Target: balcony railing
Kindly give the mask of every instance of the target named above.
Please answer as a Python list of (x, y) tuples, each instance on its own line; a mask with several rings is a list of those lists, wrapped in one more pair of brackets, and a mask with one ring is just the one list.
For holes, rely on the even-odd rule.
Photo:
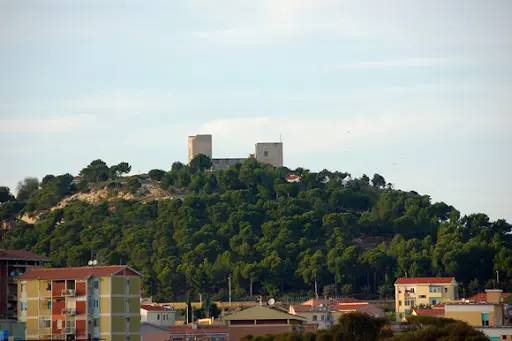
[(62, 291), (62, 296), (74, 296), (76, 295), (76, 291), (73, 289), (65, 289), (63, 290)]
[(72, 315), (72, 316), (76, 315), (76, 309), (66, 308), (62, 310), (62, 315)]
[(63, 329), (63, 334), (75, 334), (76, 332), (76, 328), (74, 327), (68, 327)]

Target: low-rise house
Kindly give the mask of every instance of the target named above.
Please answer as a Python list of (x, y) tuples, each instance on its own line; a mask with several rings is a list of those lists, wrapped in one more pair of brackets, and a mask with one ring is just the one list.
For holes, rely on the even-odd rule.
[(289, 308), (289, 313), (296, 315), (300, 315), (308, 319), (308, 323), (315, 324), (321, 329), (328, 328), (335, 324), (341, 315), (353, 312), (361, 312), (374, 317), (384, 318), (385, 316), (384, 310), (379, 308), (372, 304), (352, 298), (337, 298), (335, 299), (311, 299), (299, 305), (291, 305)]
[(418, 278), (398, 278), (395, 283), (395, 303), (396, 321), (402, 321), (406, 315), (412, 314), (412, 309), (421, 305), (428, 306), (432, 306), (442, 302), (455, 300), (457, 297), (457, 283), (454, 277), (420, 277)]
[(148, 323), (157, 326), (162, 326), (167, 327), (175, 325), (175, 313), (176, 313), (172, 307), (167, 307), (156, 305), (149, 305), (145, 304), (140, 307), (141, 321), (143, 323)]
[(269, 334), (279, 334), (289, 332), (304, 332), (307, 330), (315, 331), (315, 325), (307, 326), (308, 319), (298, 315), (291, 314), (279, 308), (270, 306), (255, 306), (250, 308), (233, 313), (225, 316), (224, 319), (228, 324), (229, 336), (229, 341), (237, 341), (246, 335), (261, 336)]

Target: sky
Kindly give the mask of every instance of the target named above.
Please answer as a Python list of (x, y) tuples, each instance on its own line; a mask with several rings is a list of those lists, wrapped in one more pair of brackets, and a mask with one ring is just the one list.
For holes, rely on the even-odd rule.
[(0, 0), (0, 184), (15, 190), (17, 182), (27, 176), (70, 173), (75, 175), (92, 160), (100, 158), (109, 164), (129, 161), (135, 174), (156, 168), (169, 169), (173, 161), (187, 161), (187, 136), (199, 133), (213, 133), (213, 157), (244, 157), (253, 152), (255, 142), (283, 140), (285, 167), (303, 167), (316, 171), (327, 169), (349, 172), (354, 177), (379, 173), (399, 190), (413, 190), (452, 205), (465, 214), (484, 212), (494, 219), (512, 220), (512, 182), (507, 180), (512, 173), (512, 20), (512, 1), (508, 0), (204, 0), (147, 1), (113, 0)]

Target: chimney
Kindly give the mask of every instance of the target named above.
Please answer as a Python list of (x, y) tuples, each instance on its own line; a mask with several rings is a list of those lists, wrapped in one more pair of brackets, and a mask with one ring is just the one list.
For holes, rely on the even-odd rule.
[(487, 298), (486, 301), (489, 303), (501, 303), (501, 295), (503, 291), (500, 289), (487, 289), (485, 290)]

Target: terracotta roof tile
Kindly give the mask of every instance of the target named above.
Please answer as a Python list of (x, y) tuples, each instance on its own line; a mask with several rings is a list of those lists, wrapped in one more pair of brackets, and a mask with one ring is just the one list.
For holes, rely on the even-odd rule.
[[(468, 298), (468, 300), (478, 302), (487, 302), (487, 293), (485, 292), (481, 292), (483, 293), (479, 293), (474, 296), (470, 298)], [(501, 293), (501, 298), (503, 299), (507, 298), (510, 294), (511, 293)]]
[(165, 311), (170, 312), (174, 311), (174, 309), (167, 307), (165, 307), (157, 305), (141, 305), (141, 309), (143, 309), (149, 311)]
[(0, 259), (16, 259), (31, 260), (44, 261), (48, 261), (50, 260), (46, 257), (30, 252), (23, 250), (0, 250)]
[(295, 312), (308, 312), (312, 311), (312, 306), (306, 305), (294, 305), (292, 306)]
[(449, 284), (456, 279), (453, 277), (426, 277), (410, 278), (406, 277), (408, 278), (398, 278), (395, 283), (396, 284)]
[(62, 279), (69, 279), (86, 278), (92, 276), (102, 277), (109, 276), (125, 268), (132, 270), (124, 265), (117, 265), (115, 266), (102, 266), (80, 267), (56, 268), (32, 268), (22, 275), (16, 278), (18, 280), (41, 279), (45, 280), (53, 279), (51, 280)]
[(444, 316), (444, 309), (414, 309), (417, 315), (424, 316)]

